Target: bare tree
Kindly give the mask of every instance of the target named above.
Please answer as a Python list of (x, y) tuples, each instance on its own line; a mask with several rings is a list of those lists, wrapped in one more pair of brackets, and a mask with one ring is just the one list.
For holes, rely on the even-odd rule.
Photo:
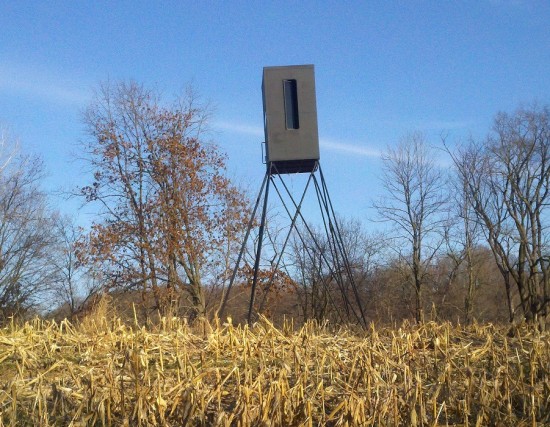
[[(9, 317), (23, 315), (30, 310), (38, 308), (50, 289), (55, 279), (56, 272), (55, 267), (51, 265), (49, 256), (51, 248), (55, 243), (52, 215), (47, 206), (45, 194), (38, 188), (43, 175), (42, 162), (38, 158), (16, 155), (13, 150), (8, 149), (2, 153), (0, 176), (0, 323)], [(5, 148), (11, 147), (8, 141), (1, 141)]]
[[(335, 251), (331, 248), (325, 232), (318, 229), (312, 228), (310, 233), (303, 229), (293, 235), (292, 252), (295, 263), (293, 267), (295, 280), (298, 285), (297, 294), (304, 319), (312, 318), (319, 320), (330, 318), (337, 321), (353, 321), (354, 317), (349, 312), (351, 302), (355, 297), (350, 283), (343, 282), (343, 288), (339, 289), (334, 278), (335, 274), (344, 273), (333, 270), (340, 262), (334, 259)], [(378, 234), (368, 234), (363, 228), (361, 223), (354, 219), (338, 218), (338, 225), (348, 260), (350, 268), (362, 302), (370, 301), (375, 290), (372, 286), (372, 276), (381, 263), (384, 239)]]
[(332, 288), (334, 284), (329, 269), (329, 264), (324, 260), (330, 256), (330, 250), (326, 237), (318, 230), (312, 230), (311, 234), (307, 233), (302, 229), (299, 234), (294, 232), (292, 243), (292, 251), (295, 262), (296, 280), (298, 284), (297, 295), (300, 309), (304, 320), (310, 319), (323, 320), (340, 313), (333, 313), (335, 308), (333, 300), (335, 292)]
[(390, 224), (394, 233), (394, 248), (402, 260), (407, 264), (409, 277), (415, 293), (415, 316), (417, 321), (423, 321), (423, 305), (422, 292), (429, 265), (432, 263), (441, 246), (444, 226), (447, 222), (447, 200), (445, 196), (445, 179), (441, 169), (437, 165), (422, 133), (415, 132), (402, 139), (396, 148), (389, 148), (383, 158), (384, 165), (382, 183), (387, 192), (382, 199), (373, 204), (382, 220)]
[[(464, 275), (466, 279), (466, 286), (464, 298), (464, 319), (466, 323), (470, 323), (474, 316), (474, 307), (475, 293), (479, 280), (479, 271), (481, 264), (480, 260), (476, 258), (475, 253), (480, 244), (481, 230), (473, 212), (468, 183), (461, 174), (457, 172), (450, 181), (449, 189), (454, 208), (450, 210), (451, 220), (445, 234), (445, 238), (447, 249), (446, 257), (450, 263), (447, 276), (447, 288), (454, 285), (459, 276)], [(454, 156), (443, 140), (443, 142), (449, 155)]]
[(80, 244), (84, 233), (83, 229), (76, 224), (72, 217), (58, 215), (53, 217), (53, 231), (55, 238), (55, 242), (49, 250), (50, 263), (57, 271), (51, 291), (51, 295), (54, 300), (52, 313), (57, 317), (67, 317), (72, 318), (81, 311), (92, 296), (100, 291), (100, 287), (93, 276), (94, 272), (79, 262), (78, 252), (80, 248)]
[(477, 220), (481, 225), (505, 282), (510, 319), (514, 318), (515, 309), (512, 299), (512, 285), (516, 286), (519, 296), (521, 310), (525, 319), (533, 322), (539, 319), (543, 325), (549, 313), (550, 295), (548, 244), (548, 205), (550, 174), (550, 113), (548, 108), (535, 107), (528, 109), (519, 109), (513, 114), (499, 113), (495, 119), (492, 134), (480, 143), (472, 142), (454, 156), (455, 164), (464, 182), (468, 185), (469, 199)]

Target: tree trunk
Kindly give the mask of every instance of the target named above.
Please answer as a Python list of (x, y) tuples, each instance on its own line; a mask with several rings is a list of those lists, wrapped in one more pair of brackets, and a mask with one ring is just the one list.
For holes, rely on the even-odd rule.
[(472, 320), (474, 295), (476, 283), (473, 272), (472, 260), (471, 247), (467, 247), (466, 252), (467, 272), (468, 280), (468, 284), (467, 293), (465, 299), (465, 321), (467, 325), (471, 324)]
[(419, 285), (415, 287), (416, 304), (415, 317), (417, 322), (419, 323), (423, 323), (424, 321), (424, 311), (422, 305), (422, 299), (421, 288)]

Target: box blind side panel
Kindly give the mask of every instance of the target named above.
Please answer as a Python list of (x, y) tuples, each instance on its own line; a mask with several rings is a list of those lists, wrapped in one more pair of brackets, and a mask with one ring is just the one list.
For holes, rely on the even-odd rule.
[(315, 88), (314, 69), (312, 65), (303, 66), (265, 67), (263, 75), (264, 121), (267, 147), (267, 162), (277, 161), (319, 159), (319, 150)]

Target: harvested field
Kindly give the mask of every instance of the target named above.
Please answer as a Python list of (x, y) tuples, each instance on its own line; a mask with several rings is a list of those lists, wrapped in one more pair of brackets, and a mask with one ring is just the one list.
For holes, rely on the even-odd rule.
[(164, 319), (158, 326), (150, 328), (124, 325), (117, 317), (109, 321), (100, 317), (75, 325), (65, 321), (58, 324), (36, 320), (20, 326), (12, 325), (0, 331), (0, 426), (92, 426), (271, 425), (286, 426), (343, 425), (356, 426), (379, 425), (469, 425), (530, 426), (550, 424), (550, 336), (526, 328), (518, 330), (514, 337), (506, 336), (507, 329), (491, 325), (464, 327), (434, 323), (387, 328), (372, 327), (367, 331), (338, 330), (312, 323), (296, 329), (289, 323), (278, 329), (265, 318), (251, 328), (226, 323), (192, 328), (179, 319)]

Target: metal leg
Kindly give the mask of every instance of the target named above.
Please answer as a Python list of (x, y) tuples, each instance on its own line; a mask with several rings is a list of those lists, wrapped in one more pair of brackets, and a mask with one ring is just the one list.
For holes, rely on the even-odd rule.
[(269, 172), (266, 172), (264, 179), (262, 183), (261, 188), (256, 199), (256, 203), (250, 218), (245, 235), (244, 240), (239, 253), (236, 264), (233, 271), (228, 287), (223, 296), (223, 301), (219, 311), (219, 317), (223, 319), (230, 291), (234, 282), (236, 275), (237, 274), (242, 256), (246, 248), (246, 246), (254, 220), (258, 206), (259, 206), (260, 200), (267, 182), (269, 178)]
[[(319, 166), (319, 171), (323, 188), (324, 195), (327, 202), (327, 214), (331, 214), (334, 219), (335, 239), (339, 247), (343, 260), (343, 265), (347, 272), (361, 317), (364, 326), (367, 327), (367, 323), (361, 301), (350, 264), (349, 260), (339, 227), (338, 223), (336, 219), (333, 207), (321, 167)], [(330, 230), (334, 233), (334, 229)]]
[(253, 307), (258, 274), (263, 241), (263, 235), (265, 227), (270, 183), (271, 181), (271, 176), (269, 176), (267, 181), (265, 193), (264, 202), (260, 226), (258, 239), (258, 244), (254, 268), (254, 273), (251, 291), (251, 294), (247, 319), (249, 325), (251, 324)]
[[(299, 202), (296, 202), (274, 164), (268, 164), (267, 171), (259, 193), (256, 202), (235, 267), (220, 310), (220, 314), (223, 318), (229, 294), (237, 273), (242, 256), (245, 250), (246, 246), (262, 194), (264, 194), (262, 214), (258, 237), (258, 245), (256, 249), (252, 283), (247, 320), (251, 325), (253, 315), (255, 296), (259, 274), (269, 195), (269, 188), (272, 183), (291, 221), (291, 225), (280, 253), (276, 257), (277, 261), (268, 281), (260, 305), (260, 312), (263, 308), (266, 300), (266, 296), (271, 286), (283, 256), (292, 231), (296, 230), (301, 241), (305, 246), (305, 241), (296, 224), (297, 219), (300, 218), (318, 250), (322, 260), (326, 265), (341, 294), (347, 319), (354, 317), (363, 327), (367, 327), (366, 319), (361, 300), (353, 275), (346, 249), (334, 211), (323, 174), (318, 162), (316, 167), (312, 170)], [(302, 215), (301, 207), (311, 182), (314, 181), (315, 191), (327, 239), (332, 261), (327, 258), (315, 236)], [(290, 199), (295, 210), (294, 214), (291, 213), (274, 180), (274, 175), (278, 175), (287, 195)], [(349, 301), (345, 278), (355, 297), (355, 304)], [(318, 169), (320, 177), (320, 184), (315, 175)], [(307, 247), (308, 256), (312, 257)], [(341, 319), (343, 314), (338, 311)], [(335, 301), (330, 297), (333, 305)]]
[[(327, 233), (332, 237), (333, 241), (332, 247), (337, 257), (337, 264), (343, 268), (347, 277), (353, 293), (360, 316), (358, 316), (352, 306), (352, 310), (356, 318), (367, 328), (367, 323), (361, 301), (347, 254), (342, 236), (326, 184), (322, 170), (319, 164), (319, 173), (321, 181), (321, 190), (317, 186), (319, 200), (323, 202), (324, 209), (327, 216), (328, 223), (328, 229)], [(340, 264), (340, 256), (342, 260)]]
[[(274, 277), (278, 269), (281, 260), (282, 260), (284, 253), (297, 219), (300, 213), (302, 204), (310, 184), (313, 176), (313, 171), (309, 177), (303, 192), (299, 203), (296, 207), (296, 211), (293, 217), (291, 217), (291, 224), (280, 253), (278, 257), (276, 263), (266, 287), (262, 300), (259, 307), (260, 311), (263, 309), (266, 299), (267, 294), (273, 282)], [(282, 198), (274, 182), (273, 181), (273, 185), (278, 193), (282, 202)]]

